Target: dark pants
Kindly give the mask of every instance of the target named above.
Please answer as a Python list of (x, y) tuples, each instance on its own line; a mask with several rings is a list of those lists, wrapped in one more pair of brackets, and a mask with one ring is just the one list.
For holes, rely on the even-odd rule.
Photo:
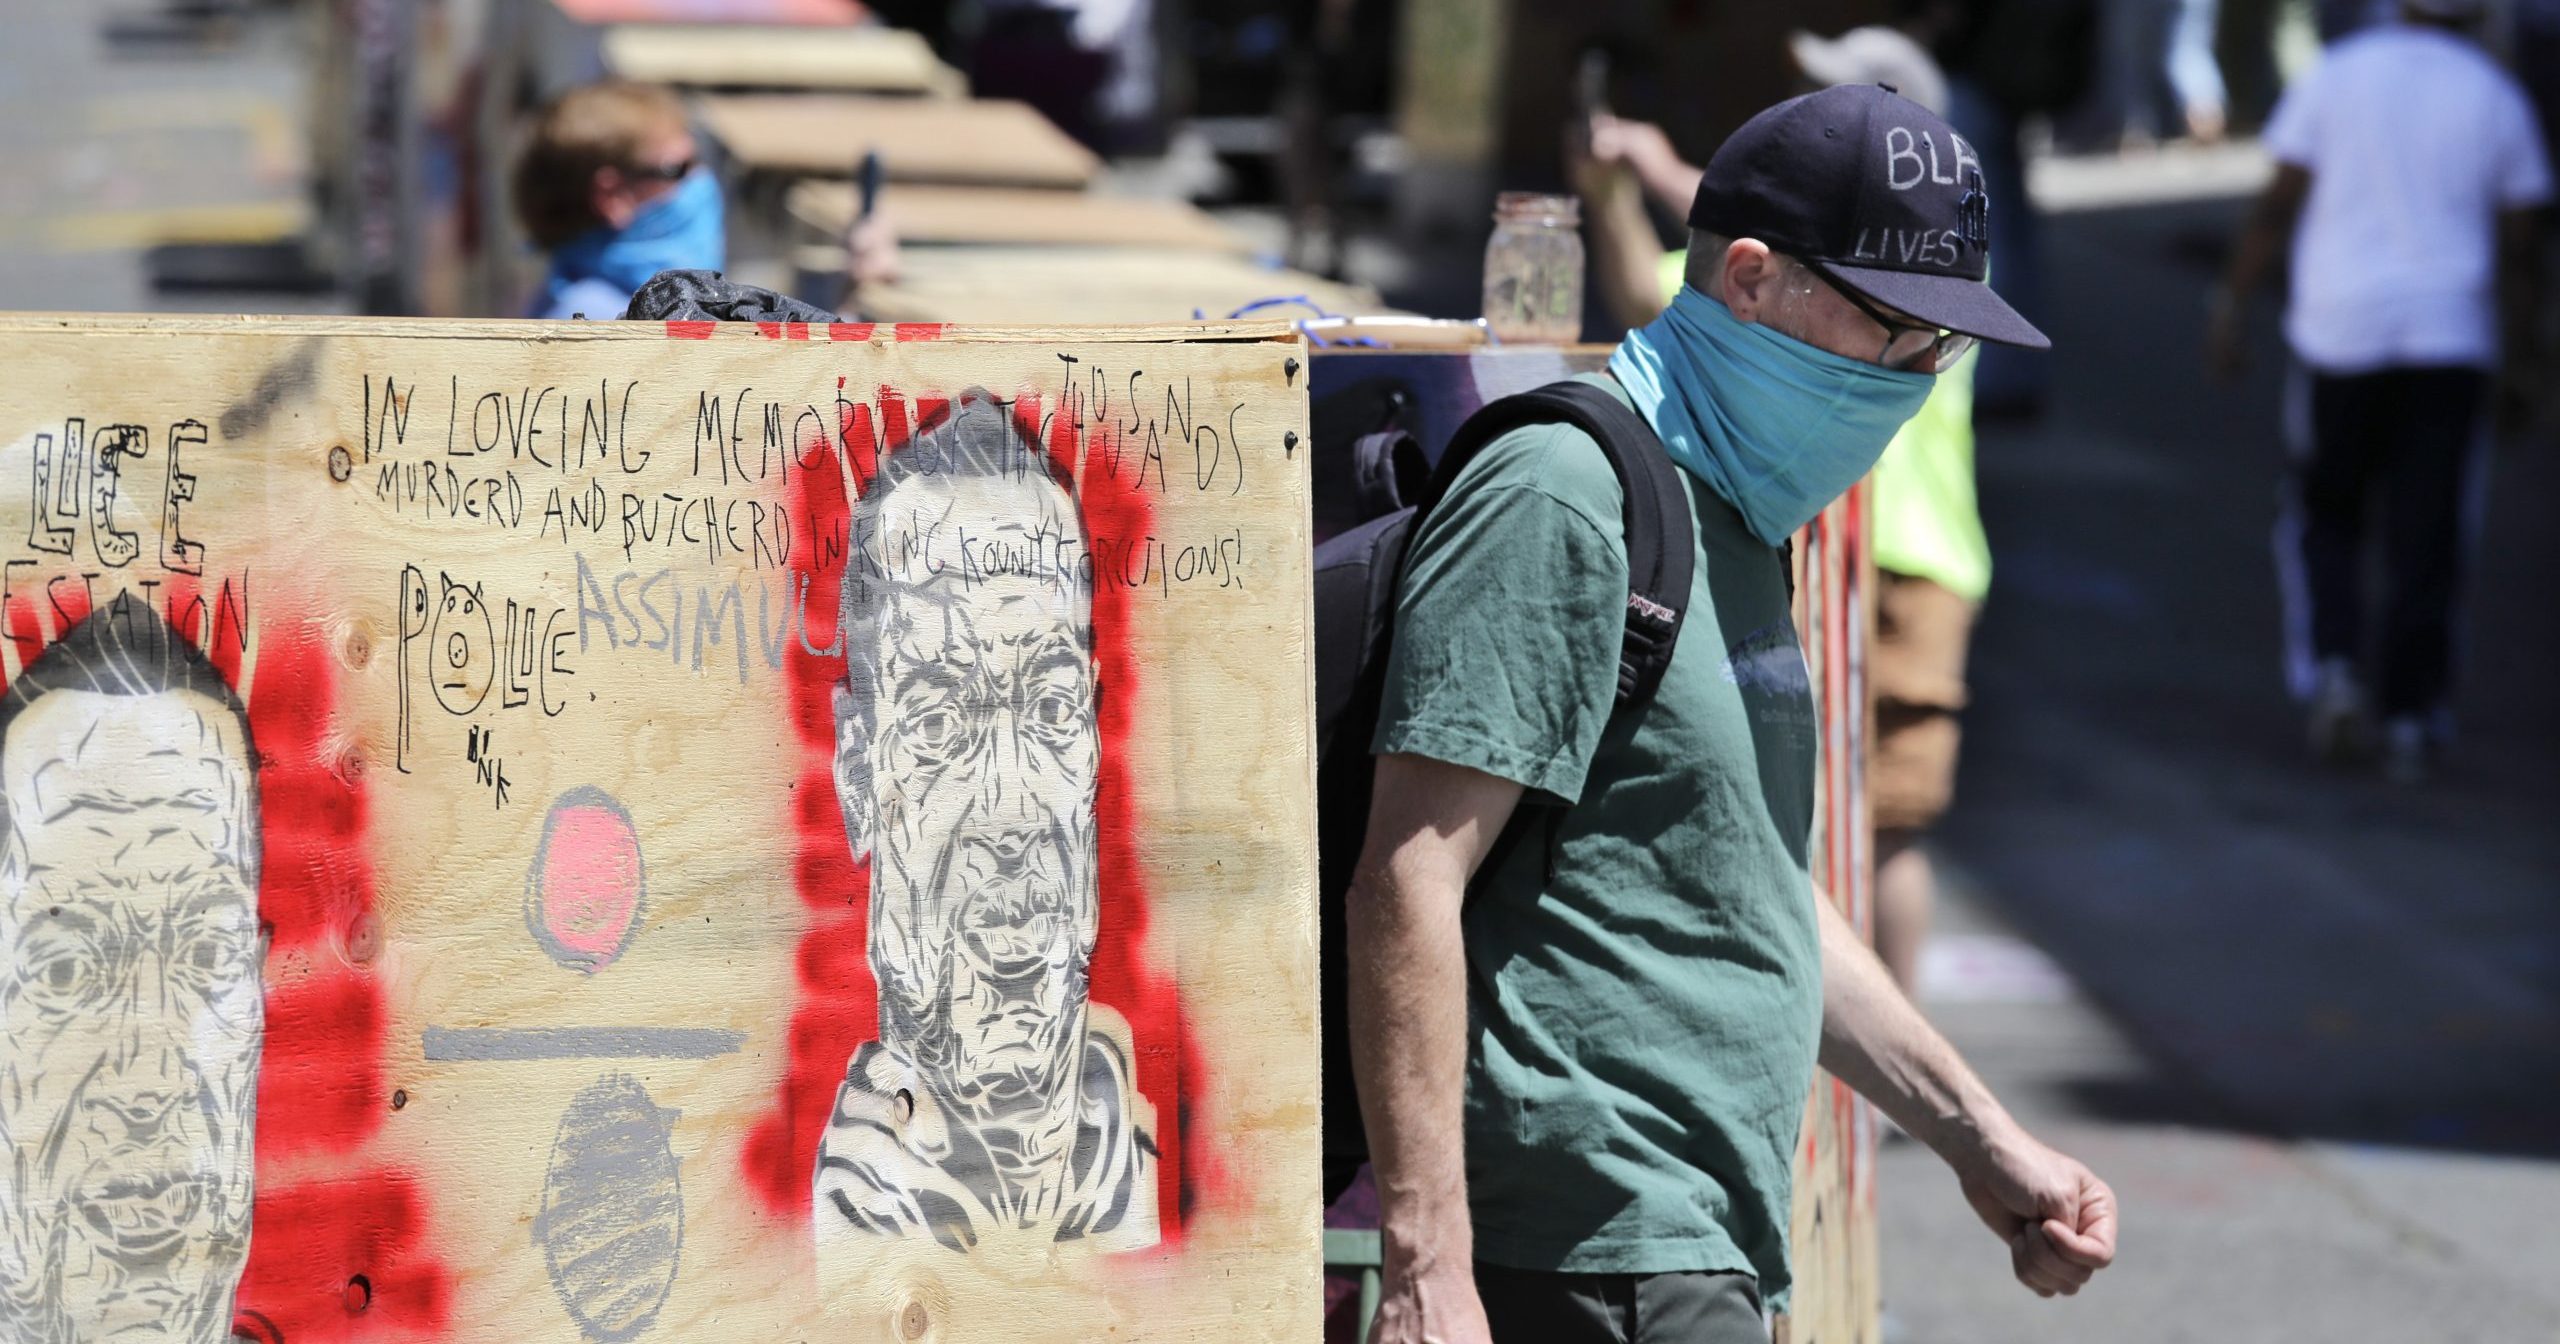
[(2428, 716), (2442, 706), (2450, 687), (2455, 608), (2466, 548), (2465, 489), (2490, 386), (2486, 372), (2460, 367), (2410, 367), (2349, 376), (2308, 373), (2308, 441), (2298, 439), (2281, 545), (2290, 550), (2298, 633), (2306, 626), (2311, 660), (2345, 659), (2363, 665), (2368, 645), (2363, 587), (2368, 523), (2378, 512), (2386, 586), (2374, 663), (2378, 709), (2385, 718)]
[(1753, 1277), (1744, 1274), (1691, 1272), (1644, 1275), (1555, 1273), (1514, 1269), (1477, 1262), (1475, 1280), (1493, 1337), (1500, 1344), (1767, 1344), (1769, 1336)]

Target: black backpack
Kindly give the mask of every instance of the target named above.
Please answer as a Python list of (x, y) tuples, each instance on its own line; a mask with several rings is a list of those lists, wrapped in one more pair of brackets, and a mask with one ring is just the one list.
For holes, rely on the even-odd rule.
[[(1695, 534), (1684, 485), (1649, 425), (1609, 393), (1588, 383), (1564, 381), (1491, 402), (1456, 430), (1418, 502), (1327, 540), (1314, 553), (1314, 624), (1316, 659), (1325, 1192), (1328, 1203), (1346, 1187), (1369, 1152), (1350, 1065), (1344, 901), (1364, 841), (1373, 788), (1373, 742), (1393, 632), (1396, 594), (1409, 540), (1464, 467), (1488, 444), (1513, 429), (1540, 423), (1566, 422), (1588, 433), (1607, 454), (1624, 488), (1624, 526), (1630, 586), (1616, 700), (1619, 713), (1651, 699), (1672, 656), (1692, 585)], [(1511, 836), (1537, 809), (1523, 806), (1486, 864), (1491, 868)]]

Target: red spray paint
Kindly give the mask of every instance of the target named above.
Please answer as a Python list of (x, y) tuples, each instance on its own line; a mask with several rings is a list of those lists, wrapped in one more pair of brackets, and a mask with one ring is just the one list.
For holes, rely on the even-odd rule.
[[(251, 1252), (238, 1299), (242, 1333), (294, 1343), (434, 1335), (448, 1323), (450, 1276), (433, 1251), (428, 1202), (413, 1174), (368, 1159), (365, 1150), (391, 1111), (384, 1079), (387, 1008), (371, 958), (378, 944), (365, 767), (330, 744), (337, 703), (335, 662), (306, 622), (273, 622), (263, 630), (249, 719), (259, 755), (264, 862), (260, 886), (260, 917), (272, 930), (264, 1044), (259, 1075)], [(282, 1168), (296, 1172), (291, 1185), (270, 1178)]]
[[(256, 1108), (251, 1251), (236, 1302), (238, 1335), (274, 1344), (434, 1335), (448, 1323), (451, 1279), (431, 1250), (427, 1204), (412, 1175), (363, 1156), (388, 1111), (383, 1078), (387, 1012), (379, 979), (356, 948), (378, 946), (363, 764), (339, 753), (329, 741), (336, 705), (335, 665), (306, 622), (287, 620), (265, 626), (248, 714), (257, 760), (262, 861), (258, 913), (269, 935), (266, 1000)], [(173, 629), (203, 650), (228, 684), (239, 687), (245, 654), (246, 575), (222, 582), (209, 602), (195, 577), (173, 574), (155, 596)], [(84, 583), (36, 584), (0, 607), (0, 633), (15, 644), (23, 667), (42, 655), (46, 633), (32, 593), (47, 591), (56, 638), (90, 613), (93, 601)]]
[[(802, 765), (793, 785), (794, 884), (809, 921), (795, 959), (796, 998), (777, 1104), (752, 1131), (741, 1154), (748, 1181), (769, 1213), (806, 1225), (817, 1143), (852, 1051), (876, 1035), (876, 988), (867, 963), (868, 864), (853, 861), (833, 788), (833, 689), (844, 673), (841, 658), (811, 656), (794, 640), (786, 654), (786, 682)], [(1165, 1244), (1176, 1242), (1186, 1213), (1223, 1189), (1223, 1174), (1192, 1139), (1202, 1118), (1192, 1107), (1205, 1071), (1172, 979), (1144, 962), (1150, 903), (1136, 841), (1141, 825), (1128, 749), (1141, 673), (1132, 643), (1130, 599), (1125, 586), (1101, 581), (1093, 598), (1101, 766), (1097, 782), (1101, 935), (1090, 970), (1091, 999), (1119, 1011), (1131, 1027), (1139, 1088), (1154, 1106), (1160, 1154), (1159, 1221)], [(1114, 478), (1099, 465), (1116, 457), (1104, 426), (1080, 427), (1065, 413), (1042, 422), (1039, 398), (1025, 395), (1013, 404), (1017, 427), (1080, 481), (1079, 506), (1090, 547), (1132, 544), (1149, 535), (1153, 507), (1134, 481)], [(866, 490), (881, 458), (912, 439), (909, 400), (890, 389), (881, 389), (876, 439), (869, 405), (839, 401), (839, 442), (850, 466), (840, 473), (816, 445), (800, 459), (811, 467), (794, 482), (793, 511), (815, 532), (829, 532), (849, 515), (842, 477)], [(836, 640), (842, 558), (822, 559), (814, 548), (795, 557), (792, 586), (808, 581), (808, 644), (829, 649)], [(946, 398), (917, 398), (912, 426), (927, 428), (948, 412)], [(898, 339), (935, 339), (941, 332), (899, 328)]]

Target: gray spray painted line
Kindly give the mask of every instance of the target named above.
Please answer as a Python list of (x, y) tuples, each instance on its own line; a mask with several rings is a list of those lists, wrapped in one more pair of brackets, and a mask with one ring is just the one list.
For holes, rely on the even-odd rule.
[(746, 1040), (746, 1032), (722, 1029), (622, 1027), (504, 1028), (457, 1028), (429, 1026), (424, 1032), (423, 1055), (429, 1061), (524, 1061), (619, 1058), (671, 1058), (706, 1059), (737, 1051)]

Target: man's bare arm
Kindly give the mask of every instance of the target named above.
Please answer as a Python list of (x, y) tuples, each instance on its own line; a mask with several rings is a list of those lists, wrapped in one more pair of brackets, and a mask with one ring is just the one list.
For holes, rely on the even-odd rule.
[(2211, 295), (2207, 337), (2210, 359), (2218, 372), (2231, 373), (2240, 368), (2240, 330), (2247, 300), (2266, 282), (2275, 262), (2285, 254), (2312, 182), (2309, 170), (2299, 165), (2279, 164), (2274, 177), (2257, 198), (2234, 246), (2221, 286)]
[(2117, 1219), (2114, 1193), (2083, 1165), (2027, 1135), (1951, 1046), (1901, 993), (1882, 964), (1828, 898), (1817, 892), (1825, 990), (1820, 1062), (1947, 1161), (1976, 1214), (2011, 1247), (2013, 1270), (2022, 1283), (2044, 1296), (2074, 1293), (2114, 1258)]
[(1463, 1089), (1467, 1054), (1465, 962), (1460, 920), (1466, 887), (1518, 802), (1521, 786), (1478, 771), (1410, 755), (1381, 756), (1364, 849), (1347, 900), (1346, 920), (1351, 1054), (1381, 1202), (1384, 1291), (1373, 1341), (1482, 1340), (1487, 1332), (1472, 1273), (1473, 1254), (1462, 1141)]
[(1623, 163), (1633, 171), (1647, 195), (1673, 216), (1686, 216), (1704, 170), (1684, 159), (1658, 125), (1601, 113), (1591, 116), (1588, 129), (1592, 156), (1604, 164)]
[(1612, 321), (1628, 327), (1643, 326), (1658, 317), (1666, 305), (1659, 269), (1664, 252), (1650, 220), (1645, 214), (1634, 175), (1622, 167), (1593, 166), (1576, 174), (1587, 217), (1586, 233), (1591, 245), (1593, 271), (1606, 312)]
[(2519, 208), (2500, 212), (2498, 219), (2499, 264), (2497, 274), (2498, 292), (2509, 367), (2533, 366), (2540, 354), (2539, 332), (2536, 327), (2543, 276), (2543, 209)]

